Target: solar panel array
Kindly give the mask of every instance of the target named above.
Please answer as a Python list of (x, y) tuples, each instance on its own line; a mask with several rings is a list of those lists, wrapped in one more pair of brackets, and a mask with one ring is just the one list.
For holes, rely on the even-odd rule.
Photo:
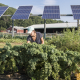
[(71, 5), (71, 7), (74, 19), (80, 19), (80, 5)]
[(60, 19), (60, 13), (59, 6), (45, 6), (44, 9), (43, 16), (42, 14), (42, 19)]
[[(44, 9), (43, 16), (42, 14), (42, 19), (60, 19), (60, 11), (59, 6), (45, 6)], [(28, 19), (32, 8), (34, 6), (19, 6), (19, 7), (14, 14), (11, 19)], [(74, 19), (80, 19), (80, 5), (71, 5), (71, 7)], [(0, 9), (0, 18), (8, 8), (8, 6), (1, 6)]]
[(19, 6), (19, 7), (12, 17), (11, 19), (28, 19), (32, 8), (32, 6)]
[(8, 8), (8, 6), (1, 6), (0, 9), (0, 17), (3, 15)]

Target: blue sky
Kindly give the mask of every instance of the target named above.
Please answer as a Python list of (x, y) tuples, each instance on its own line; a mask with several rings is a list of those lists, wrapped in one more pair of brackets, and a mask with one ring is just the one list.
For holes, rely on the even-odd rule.
[[(7, 5), (10, 7), (13, 7), (17, 9), (20, 5), (21, 6), (33, 5), (33, 7), (31, 13), (36, 14), (42, 14), (44, 9), (44, 6), (47, 5), (59, 5), (60, 9), (60, 14), (72, 14), (72, 11), (70, 6), (73, 5), (80, 5), (80, 0), (0, 0), (0, 3)], [(71, 22), (77, 22), (77, 20), (74, 20), (73, 16), (71, 17), (67, 17), (69, 16), (65, 17), (60, 17), (61, 19), (60, 20)]]

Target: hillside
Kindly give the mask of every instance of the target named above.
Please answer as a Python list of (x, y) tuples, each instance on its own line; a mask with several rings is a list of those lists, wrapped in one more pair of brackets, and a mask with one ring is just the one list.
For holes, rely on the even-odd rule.
[(9, 6), (7, 5), (0, 3), (0, 6)]
[[(9, 7), (7, 11), (4, 13), (7, 15), (13, 15), (16, 10), (15, 8)], [(9, 5), (5, 5), (1, 3), (0, 3), (0, 6), (7, 6)]]
[[(23, 20), (25, 21), (21, 20), (15, 20), (14, 22), (14, 26), (21, 26), (25, 27), (35, 24), (43, 24), (44, 23), (44, 19), (43, 19), (39, 16), (31, 16), (31, 18), (30, 16), (28, 20)], [(12, 26), (12, 22), (11, 17), (3, 17), (3, 15), (0, 19), (0, 30), (4, 30), (8, 28), (8, 26), (9, 28), (11, 24)], [(15, 13), (16, 9), (11, 7), (7, 8), (9, 9), (3, 14), (8, 15), (13, 15)], [(65, 21), (57, 20), (48, 19), (47, 18), (46, 23), (63, 23)], [(0, 3), (0, 6), (9, 6), (7, 5)]]

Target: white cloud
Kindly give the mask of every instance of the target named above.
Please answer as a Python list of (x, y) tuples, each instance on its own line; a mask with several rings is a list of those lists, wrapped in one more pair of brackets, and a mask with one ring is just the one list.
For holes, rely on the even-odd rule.
[(42, 14), (43, 12), (43, 8), (39, 6), (33, 6), (31, 13), (34, 14)]
[(56, 0), (44, 0), (43, 4), (46, 5), (56, 5)]

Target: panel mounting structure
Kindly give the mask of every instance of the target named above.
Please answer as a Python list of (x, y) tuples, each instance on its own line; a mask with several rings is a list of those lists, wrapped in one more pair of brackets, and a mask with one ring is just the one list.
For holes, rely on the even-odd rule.
[(80, 19), (80, 5), (71, 5), (71, 7), (74, 19)]
[(34, 6), (19, 6), (19, 7), (14, 14), (11, 19), (28, 19), (32, 8)]
[(59, 6), (45, 6), (44, 9), (42, 17), (42, 19), (60, 19), (60, 11)]
[(9, 7), (7, 6), (0, 6), (0, 18), (2, 16)]

